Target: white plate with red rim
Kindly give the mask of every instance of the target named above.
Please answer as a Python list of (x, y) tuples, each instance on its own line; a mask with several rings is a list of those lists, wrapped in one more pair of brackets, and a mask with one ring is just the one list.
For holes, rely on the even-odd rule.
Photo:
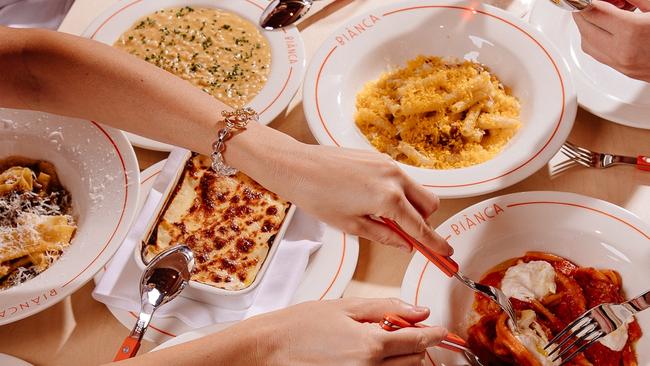
[(437, 170), (420, 168), (398, 163), (409, 175), (444, 198), (472, 196), (490, 192), (507, 187), (527, 177), (544, 166), (559, 149), (571, 130), (577, 109), (576, 97), (568, 67), (562, 56), (544, 36), (516, 16), (496, 8), (466, 1), (450, 2), (416, 0), (381, 8), (349, 21), (326, 40), (311, 61), (305, 79), (303, 94), (305, 111), (310, 129), (321, 144), (374, 150), (354, 123), (356, 95), (367, 82), (377, 79), (382, 73), (419, 55), (445, 56), (459, 59), (470, 58), (488, 66), (506, 86), (510, 86), (521, 103), (523, 125), (501, 153), (485, 163), (463, 169)]
[[(294, 296), (293, 303), (298, 303), (311, 300), (334, 299), (340, 297), (351, 279), (356, 268), (359, 248), (358, 238), (344, 233), (329, 226), (325, 226), (322, 247), (311, 256), (303, 278)], [(165, 342), (177, 336), (195, 330), (175, 317), (158, 318), (154, 317), (144, 339), (158, 343)], [(141, 173), (140, 199), (137, 208), (137, 212), (142, 207), (153, 184), (155, 179), (162, 169), (166, 161), (160, 161)], [(137, 314), (114, 307), (108, 307), (112, 314), (126, 327), (130, 329), (137, 318)], [(226, 325), (218, 324), (197, 331), (203, 332), (214, 327), (220, 328)], [(100, 280), (103, 270), (95, 278), (95, 284)]]
[[(277, 31), (265, 31), (259, 28), (268, 41), (272, 52), (271, 70), (265, 85), (259, 93), (248, 105), (260, 114), (259, 123), (268, 124), (286, 108), (297, 91), (301, 83), (306, 63), (304, 45), (299, 31), (294, 27), (290, 27)], [(166, 8), (187, 6), (216, 8), (237, 14), (257, 25), (261, 15), (268, 2), (263, 0), (123, 0), (116, 3), (94, 20), (82, 34), (85, 37), (111, 45), (140, 18)], [(153, 150), (170, 151), (174, 148), (167, 144), (155, 141), (135, 134), (127, 133), (129, 140), (136, 146)]]
[[(460, 265), (461, 271), (471, 278), (478, 279), (492, 267), (508, 259), (521, 256), (528, 251), (542, 251), (562, 256), (582, 266), (616, 270), (622, 275), (624, 292), (630, 298), (647, 290), (650, 271), (647, 264), (650, 259), (650, 225), (625, 209), (604, 201), (576, 194), (559, 192), (523, 192), (492, 198), (469, 207), (453, 216), (438, 227), (436, 231), (447, 238), (455, 250), (453, 257)], [(433, 313), (424, 323), (442, 325), (465, 337), (474, 297), (472, 292), (457, 281), (447, 277), (417, 252), (410, 263), (403, 280), (401, 290), (401, 298), (408, 302), (430, 307)], [(438, 366), (457, 364), (463, 359), (452, 353), (431, 348), (430, 353)], [(639, 364), (650, 364), (650, 337), (646, 333), (639, 341), (636, 348)], [(637, 318), (643, 330), (647, 333), (650, 328), (650, 312), (640, 314)]]
[(530, 17), (530, 23), (545, 34), (559, 49), (568, 60), (575, 83), (578, 96), (578, 101), (581, 106), (592, 113), (608, 120), (627, 126), (646, 129), (650, 129), (650, 122), (647, 117), (650, 113), (650, 83), (633, 79), (597, 61), (582, 51), (581, 46), (581, 36), (570, 12), (561, 9), (547, 0), (535, 1)]
[(33, 366), (32, 364), (25, 361), (17, 358), (10, 355), (0, 353), (0, 366)]
[(139, 168), (133, 149), (122, 132), (91, 122), (37, 112), (0, 109), (0, 159), (13, 155), (48, 161), (54, 165), (62, 185), (71, 194), (73, 214), (78, 226), (71, 243), (62, 256), (41, 274), (21, 284), (0, 292), (0, 325), (11, 323), (46, 309), (74, 292), (92, 278), (113, 255), (125, 237), (135, 213), (138, 200)]

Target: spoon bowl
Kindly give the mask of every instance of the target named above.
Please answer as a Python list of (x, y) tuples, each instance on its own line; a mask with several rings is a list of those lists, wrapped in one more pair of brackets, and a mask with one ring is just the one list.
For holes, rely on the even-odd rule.
[[(191, 271), (194, 266), (194, 258), (191, 249), (184, 245), (179, 245), (162, 252), (154, 258), (150, 262), (145, 269), (140, 282), (140, 293), (147, 296), (147, 303), (152, 305), (159, 306), (170, 301), (178, 295), (187, 285), (191, 276)], [(145, 298), (143, 297), (143, 306)]]
[(261, 27), (267, 30), (273, 30), (285, 27), (293, 24), (304, 16), (308, 12), (312, 5), (314, 0), (273, 0), (266, 8), (263, 12), (260, 18), (259, 23)]
[(127, 336), (115, 357), (113, 361), (118, 361), (133, 357), (137, 354), (140, 344), (155, 311), (161, 306), (178, 296), (188, 284), (195, 262), (193, 254), (190, 248), (184, 245), (179, 245), (170, 248), (160, 253), (150, 261), (141, 277), (140, 283), (141, 309), (138, 319), (131, 333)]

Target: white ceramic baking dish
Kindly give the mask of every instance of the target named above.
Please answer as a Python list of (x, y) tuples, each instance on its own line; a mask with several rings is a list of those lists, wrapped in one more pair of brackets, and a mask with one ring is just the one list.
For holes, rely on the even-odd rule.
[[(295, 210), (295, 205), (290, 204), (282, 224), (278, 232), (273, 239), (268, 253), (253, 282), (246, 288), (239, 290), (231, 290), (223, 289), (192, 280), (180, 296), (182, 296), (206, 303), (226, 308), (238, 310), (245, 309), (251, 306), (255, 297), (257, 287), (264, 280), (264, 275), (273, 259), (281, 241), (289, 225)], [(152, 214), (145, 231), (145, 234), (134, 252), (135, 260), (139, 267), (144, 269), (146, 265), (145, 248), (157, 224), (165, 209), (174, 189), (179, 183), (188, 160), (192, 157), (192, 153), (187, 151), (173, 178), (163, 192), (163, 197)]]

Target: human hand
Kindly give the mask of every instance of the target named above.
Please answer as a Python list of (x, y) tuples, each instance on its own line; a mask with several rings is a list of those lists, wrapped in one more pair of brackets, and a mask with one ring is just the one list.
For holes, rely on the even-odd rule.
[(239, 365), (262, 366), (299, 365), (402, 366), (423, 365), (426, 348), (438, 345), (448, 332), (442, 327), (409, 327), (390, 332), (383, 329), (379, 324), (386, 313), (395, 314), (412, 323), (420, 322), (429, 317), (429, 309), (410, 305), (396, 299), (361, 299), (349, 298), (336, 300), (307, 302), (281, 310), (256, 316), (237, 323), (220, 332), (159, 351), (147, 353), (129, 360), (121, 361), (120, 364), (144, 366), (165, 364), (171, 366), (179, 365), (214, 366)]
[(268, 164), (270, 177), (262, 177), (261, 183), (271, 190), (288, 199), (318, 218), (349, 233), (357, 235), (385, 244), (396, 246), (411, 251), (411, 246), (383, 223), (371, 219), (370, 215), (392, 219), (414, 238), (442, 255), (452, 255), (452, 250), (445, 240), (433, 231), (425, 221), (437, 209), (439, 202), (438, 198), (411, 178), (399, 168), (395, 161), (386, 155), (371, 151), (349, 149), (315, 145), (300, 144), (296, 150), (292, 150), (283, 157), (278, 157)]
[(429, 314), (429, 309), (416, 307), (395, 299), (341, 299), (337, 300), (304, 303), (283, 310), (251, 318), (225, 331), (222, 336), (231, 331), (237, 332), (236, 326), (247, 330), (256, 329), (254, 338), (260, 352), (256, 358), (264, 365), (421, 365), (424, 359), (426, 348), (437, 345), (446, 335), (447, 331), (441, 327), (406, 328), (391, 332), (383, 330), (378, 324), (386, 313), (396, 313), (409, 322), (415, 323), (425, 320)]
[(595, 0), (589, 9), (572, 14), (582, 36), (582, 47), (583, 51), (602, 63), (606, 64), (629, 77), (650, 82), (650, 13), (646, 13), (650, 8), (650, 0), (626, 0), (645, 13), (632, 12), (620, 9), (611, 3)]

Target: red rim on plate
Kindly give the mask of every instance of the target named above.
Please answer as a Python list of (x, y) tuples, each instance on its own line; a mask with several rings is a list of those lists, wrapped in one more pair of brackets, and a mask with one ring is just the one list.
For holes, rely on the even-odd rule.
[[(107, 240), (99, 247), (99, 251), (85, 264), (81, 270), (70, 277), (59, 279), (59, 285), (47, 289), (39, 290), (40, 293), (35, 296), (30, 296), (12, 304), (3, 304), (0, 308), (0, 325), (17, 321), (40, 312), (57, 303), (93, 277), (94, 273), (89, 274), (90, 269), (107, 250), (112, 243), (117, 251), (116, 236), (119, 230), (130, 224), (131, 217), (124, 217), (130, 208), (128, 206), (129, 200), (136, 199), (129, 196), (129, 188), (133, 183), (130, 176), (134, 172), (127, 172), (125, 159), (114, 138), (114, 134), (119, 132), (113, 130), (109, 133), (107, 129), (94, 121), (89, 121), (91, 125), (98, 130), (119, 159), (122, 177), (124, 180), (122, 202), (119, 217)], [(21, 288), (22, 284), (6, 290), (8, 293)], [(135, 155), (131, 149), (133, 155), (130, 160), (135, 164)], [(35, 278), (48, 275), (46, 271)], [(71, 245), (75, 244), (74, 236)], [(107, 256), (106, 261), (111, 259)], [(136, 174), (135, 179), (139, 179)], [(62, 259), (66, 259), (64, 254)]]
[[(607, 202), (571, 193), (555, 192), (521, 192), (493, 198), (477, 203), (457, 213), (440, 225), (437, 230), (459, 244), (463, 243), (467, 244), (462, 252), (465, 259), (487, 254), (480, 241), (490, 243), (492, 249), (503, 233), (503, 240), (511, 240), (522, 236), (507, 236), (508, 224), (514, 216), (531, 222), (531, 229), (540, 221), (529, 221), (546, 217), (540, 209), (551, 214), (563, 208), (560, 222), (566, 219), (569, 228), (578, 223), (599, 222), (593, 227), (585, 228), (586, 232), (594, 232), (600, 236), (586, 241), (581, 245), (591, 245), (592, 240), (602, 241), (604, 247), (609, 247), (608, 240), (621, 235), (627, 239), (638, 237), (639, 241), (632, 244), (650, 244), (650, 229), (635, 215), (624, 209)], [(430, 296), (432, 289), (439, 282), (429, 283), (439, 271), (425, 258), (417, 254), (410, 263), (402, 284), (402, 298), (417, 305), (425, 305), (440, 304), (436, 302), (428, 302), (424, 296)], [(560, 235), (570, 235), (570, 242), (585, 234), (576, 226), (577, 231)], [(534, 241), (534, 247), (530, 250), (539, 250), (548, 244), (548, 240)], [(451, 295), (457, 301), (461, 293), (450, 292), (445, 288), (441, 293)], [(566, 249), (579, 255), (586, 247), (575, 247), (582, 249)], [(529, 207), (533, 209), (529, 217), (520, 211)], [(494, 225), (497, 232), (490, 234), (489, 225)], [(568, 229), (562, 224), (556, 228), (562, 232)], [(626, 262), (618, 263), (618, 268), (626, 268)], [(434, 358), (429, 354), (428, 359), (435, 366)], [(608, 258), (598, 253), (594, 258)], [(627, 258), (631, 253), (626, 253), (620, 258)], [(637, 248), (638, 246), (630, 244), (628, 248)], [(469, 261), (475, 265), (483, 262)], [(520, 220), (511, 227), (518, 227)], [(435, 321), (444, 321), (445, 316)], [(554, 226), (547, 228), (554, 232)], [(546, 239), (559, 237), (551, 235)], [(456, 288), (454, 284), (450, 284), (450, 288)], [(564, 246), (557, 244), (556, 249)], [(636, 282), (633, 287), (640, 286)], [(458, 318), (452, 324), (457, 324)], [(617, 254), (619, 249), (614, 248)]]
[[(322, 144), (353, 148), (372, 149), (368, 142), (363, 138), (351, 119), (354, 89), (364, 84), (364, 80), (349, 73), (350, 68), (364, 68), (366, 57), (379, 61), (368, 66), (374, 73), (379, 65), (405, 61), (398, 56), (390, 61), (382, 61), (389, 53), (379, 50), (384, 42), (392, 42), (391, 29), (413, 17), (414, 24), (421, 20), (424, 25), (429, 14), (463, 20), (474, 19), (467, 24), (491, 24), (493, 29), (508, 30), (507, 34), (516, 36), (518, 42), (535, 51), (535, 60), (544, 71), (544, 79), (535, 78), (523, 83), (521, 87), (528, 87), (542, 83), (548, 85), (543, 96), (534, 93), (527, 96), (536, 100), (549, 101), (537, 103), (523, 102), (525, 107), (539, 116), (540, 108), (551, 107), (552, 118), (535, 117), (520, 132), (531, 141), (512, 138), (516, 147), (507, 146), (508, 154), (503, 153), (484, 163), (461, 169), (452, 169), (444, 171), (421, 168), (399, 163), (403, 169), (425, 187), (432, 189), (443, 198), (454, 198), (478, 195), (504, 188), (526, 178), (540, 168), (555, 154), (570, 131), (577, 107), (575, 95), (566, 62), (542, 35), (535, 33), (534, 29), (504, 11), (489, 6), (454, 0), (449, 2), (420, 0), (378, 9), (348, 21), (328, 38), (317, 52), (308, 70), (304, 89), (305, 101), (304, 106), (311, 131)], [(408, 42), (418, 42), (421, 31), (418, 27), (400, 30), (409, 36)], [(500, 46), (490, 33), (493, 44), (485, 40), (491, 46), (481, 50), (482, 54), (498, 55)], [(479, 45), (469, 36), (474, 44), (450, 52), (454, 54), (471, 51), (478, 54)], [(358, 62), (347, 69), (338, 66), (341, 61), (356, 54)], [(440, 49), (425, 46), (417, 46), (412, 56)], [(526, 58), (513, 58), (514, 62), (522, 62), (531, 65)], [(441, 20), (440, 29), (447, 29), (446, 20)], [(552, 99), (538, 99), (548, 94), (552, 94)], [(366, 82), (372, 80), (364, 73), (362, 77)], [(397, 47), (407, 47), (404, 40)], [(352, 79), (346, 83), (340, 82), (347, 77)], [(509, 48), (502, 53), (515, 52)], [(397, 15), (404, 15), (398, 19), (392, 19)], [(400, 32), (397, 28), (393, 37)]]
[[(286, 69), (281, 71), (276, 84), (272, 89), (266, 90), (266, 86), (248, 105), (254, 105), (260, 116), (260, 122), (267, 125), (287, 107), (300, 85), (304, 71), (305, 65), (304, 47), (300, 33), (293, 27), (279, 31), (266, 33), (267, 38), (277, 45), (275, 49), (280, 49), (279, 45), (282, 44), (282, 64), (286, 63)], [(130, 1), (124, 0), (98, 17), (84, 32), (84, 36), (94, 39), (112, 22), (120, 15), (138, 5), (155, 0), (134, 0)], [(133, 135), (127, 134), (130, 140), (138, 146), (159, 150), (167, 151), (172, 149), (171, 145), (157, 142)], [(202, 1), (189, 1), (190, 5), (214, 7), (219, 8), (219, 0), (204, 0)], [(265, 8), (266, 4), (260, 1), (247, 0), (243, 2), (255, 7), (260, 14)], [(180, 3), (173, 6), (174, 1), (160, 2), (159, 8), (184, 5)], [(263, 95), (264, 105), (255, 105), (257, 97)], [(272, 81), (270, 75), (267, 83)], [(231, 8), (234, 2), (229, 2)], [(278, 59), (274, 58), (274, 65)], [(235, 10), (225, 9), (229, 11)]]

